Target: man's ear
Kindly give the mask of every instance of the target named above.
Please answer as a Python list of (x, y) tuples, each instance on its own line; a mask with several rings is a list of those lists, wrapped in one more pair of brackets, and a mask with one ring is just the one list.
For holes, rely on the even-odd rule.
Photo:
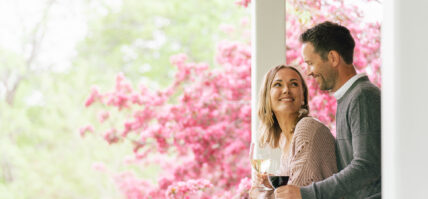
[(332, 66), (334, 67), (338, 66), (341, 60), (340, 61), (340, 56), (338, 52), (334, 50), (330, 50), (332, 51), (329, 51), (328, 55), (328, 59)]

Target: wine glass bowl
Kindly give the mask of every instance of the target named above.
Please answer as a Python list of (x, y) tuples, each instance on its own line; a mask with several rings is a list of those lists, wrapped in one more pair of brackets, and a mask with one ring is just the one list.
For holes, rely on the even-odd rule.
[(268, 176), (268, 178), (269, 182), (274, 189), (275, 189), (281, 186), (287, 185), (289, 178), (289, 176), (279, 176), (273, 175), (275, 176)]
[(262, 172), (261, 171), (260, 168), (262, 164), (263, 160), (253, 159), (252, 158), (251, 163), (253, 167), (256, 171), (258, 173)]
[[(271, 158), (269, 155), (269, 153), (266, 153), (266, 150), (264, 153), (258, 148), (255, 149), (255, 144), (251, 144), (250, 149), (250, 161), (253, 168), (258, 174), (267, 174), (269, 171), (270, 166), (271, 162)], [(260, 184), (259, 187), (260, 190), (273, 190), (273, 189), (262, 184)]]

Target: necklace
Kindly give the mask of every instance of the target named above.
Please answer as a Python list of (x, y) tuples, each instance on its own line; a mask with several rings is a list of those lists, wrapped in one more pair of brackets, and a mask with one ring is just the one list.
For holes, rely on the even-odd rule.
[(295, 129), (295, 126), (294, 126), (289, 130), (289, 134), (293, 134)]

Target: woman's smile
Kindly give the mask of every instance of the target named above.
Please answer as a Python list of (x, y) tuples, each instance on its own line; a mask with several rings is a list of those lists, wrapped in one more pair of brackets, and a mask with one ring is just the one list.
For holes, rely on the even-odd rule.
[(295, 99), (293, 97), (287, 96), (285, 97), (283, 97), (279, 98), (279, 101), (284, 102), (293, 102)]

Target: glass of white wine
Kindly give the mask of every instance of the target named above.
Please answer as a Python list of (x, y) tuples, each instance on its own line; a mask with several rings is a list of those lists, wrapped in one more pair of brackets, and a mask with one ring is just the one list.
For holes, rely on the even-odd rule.
[[(264, 174), (262, 173), (266, 174), (269, 172), (269, 168), (271, 163), (271, 157), (269, 157), (269, 153), (268, 153), (262, 149), (255, 145), (258, 145), (253, 143), (252, 142), (250, 149), (250, 156), (251, 164), (254, 169), (257, 173)], [(259, 188), (262, 190), (273, 190), (272, 188), (264, 186), (262, 183)]]

